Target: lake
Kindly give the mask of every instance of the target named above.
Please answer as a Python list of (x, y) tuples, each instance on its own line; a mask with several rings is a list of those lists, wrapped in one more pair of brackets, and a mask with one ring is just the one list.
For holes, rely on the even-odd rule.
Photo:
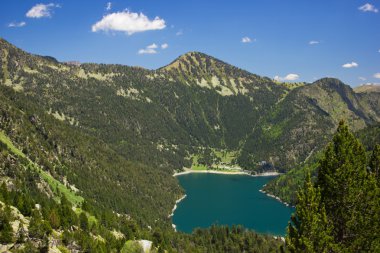
[(210, 227), (212, 224), (227, 225), (240, 224), (247, 228), (255, 230), (257, 232), (283, 236), (286, 232), (286, 227), (294, 208), (289, 207), (272, 198), (267, 196), (259, 191), (263, 186), (274, 177), (253, 177), (245, 175), (230, 175), (193, 173), (177, 177), (181, 185), (186, 191), (187, 197), (178, 204), (172, 219), (178, 231), (189, 233), (195, 228), (199, 227), (204, 228)]

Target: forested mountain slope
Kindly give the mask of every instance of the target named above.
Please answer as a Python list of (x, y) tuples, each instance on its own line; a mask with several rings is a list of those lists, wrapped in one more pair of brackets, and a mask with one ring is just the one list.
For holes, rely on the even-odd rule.
[[(84, 133), (79, 129), (75, 129), (69, 124), (58, 120), (42, 111), (21, 94), (15, 92), (6, 87), (0, 87), (0, 94), (2, 98), (0, 102), (0, 112), (1, 134), (10, 140), (17, 149), (21, 151), (23, 156), (51, 175), (60, 182), (67, 182), (75, 187), (81, 195), (92, 201), (98, 208), (110, 210), (133, 217), (145, 224), (153, 226), (156, 219), (165, 219), (173, 204), (173, 199), (181, 195), (181, 191), (178, 186), (175, 179), (168, 173), (140, 163), (128, 161), (123, 157), (119, 155), (101, 140)], [(159, 185), (156, 190), (152, 185)]]
[(362, 96), (357, 95), (351, 88), (336, 79), (328, 78), (324, 78), (311, 84), (296, 88), (289, 93), (275, 104), (273, 109), (247, 139), (242, 154), (240, 164), (250, 164), (249, 156), (251, 156), (255, 162), (261, 158), (267, 158), (270, 163), (281, 168), (289, 168), (305, 161), (315, 152), (321, 149), (334, 131), (339, 120), (344, 119), (355, 131), (380, 121), (380, 115), (379, 106), (380, 96), (376, 95)]
[(280, 169), (286, 170), (303, 161), (313, 152), (321, 147), (334, 130), (339, 119), (343, 118), (348, 121), (354, 130), (361, 129), (367, 125), (379, 120), (379, 96), (365, 96), (354, 93), (350, 87), (334, 79), (323, 79), (311, 84), (301, 85), (295, 88), (290, 85), (275, 82), (268, 78), (258, 76), (201, 53), (193, 52), (183, 55), (170, 64), (158, 70), (149, 70), (118, 65), (89, 64), (75, 65), (56, 62), (55, 58), (31, 55), (20, 50), (1, 39), (1, 75), (2, 83), (25, 95), (40, 106), (46, 112), (106, 142), (121, 155), (128, 159), (143, 162), (170, 171), (190, 165), (184, 158), (198, 152), (200, 147), (210, 147), (238, 151), (237, 163), (246, 169), (260, 169), (259, 164), (264, 161)]

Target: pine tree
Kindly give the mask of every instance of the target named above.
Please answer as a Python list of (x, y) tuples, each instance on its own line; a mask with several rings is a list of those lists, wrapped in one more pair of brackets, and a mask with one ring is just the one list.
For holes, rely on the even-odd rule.
[(327, 219), (325, 208), (321, 200), (321, 196), (319, 188), (315, 188), (312, 183), (310, 178), (310, 174), (308, 174), (305, 181), (303, 188), (298, 191), (297, 198), (298, 201), (295, 214), (291, 216), (291, 221), (288, 226), (288, 234), (286, 238), (286, 246), (290, 252), (330, 252), (333, 247), (333, 237), (331, 236), (332, 228)]
[(369, 163), (372, 173), (367, 172), (367, 161), (365, 151), (362, 145), (348, 129), (344, 122), (340, 122), (337, 132), (332, 141), (327, 147), (323, 157), (319, 162), (319, 168), (316, 185), (314, 187), (310, 181), (310, 176), (307, 177), (305, 184), (298, 194), (298, 202), (295, 215), (291, 219), (286, 240), (287, 248), (292, 252), (380, 252), (380, 187), (377, 185), (375, 175), (377, 176), (379, 147), (376, 147)]
[(374, 149), (370, 160), (369, 165), (370, 168), (372, 173), (373, 173), (377, 180), (378, 185), (380, 186), (380, 144), (377, 144)]
[(12, 243), (14, 238), (13, 237), (13, 229), (10, 223), (12, 217), (10, 208), (7, 204), (2, 211), (0, 208), (0, 242), (1, 244), (5, 244)]
[(5, 202), (3, 203), (9, 204), (9, 193), (7, 189), (7, 187), (5, 183), (6, 182), (3, 182), (0, 187), (0, 200), (3, 201)]
[(370, 223), (372, 237), (371, 252), (380, 252), (380, 145), (378, 144), (377, 144), (374, 149), (369, 163), (370, 170), (374, 181), (376, 181), (377, 185), (377, 187), (376, 192), (375, 192), (373, 197), (374, 201), (374, 205), (372, 218), (371, 221), (374, 220), (375, 222), (371, 224)]
[(78, 223), (78, 218), (75, 212), (74, 211), (73, 212), (72, 205), (64, 195), (63, 194), (60, 200), (60, 205), (59, 209), (60, 221), (61, 226), (65, 228), (68, 228), (73, 225), (77, 225)]
[(376, 227), (379, 221), (375, 220), (376, 214), (379, 211), (378, 206), (378, 198), (375, 181), (367, 174), (366, 156), (365, 151), (362, 145), (348, 129), (344, 122), (340, 122), (337, 132), (333, 138), (333, 140), (327, 147), (324, 157), (320, 161), (320, 166), (317, 181), (317, 185), (321, 190), (321, 199), (325, 206), (328, 219), (332, 224), (335, 243), (343, 247), (339, 250), (358, 251), (368, 251), (372, 241), (373, 235), (370, 226)]
[(29, 234), (30, 236), (35, 238), (42, 239), (46, 236), (50, 234), (52, 231), (52, 229), (50, 225), (51, 224), (46, 221), (43, 221), (42, 218), (41, 214), (39, 210), (34, 210), (32, 213), (32, 215), (29, 226)]
[(26, 232), (24, 228), (24, 223), (21, 221), (20, 221), (18, 234), (17, 243), (24, 243), (26, 238), (27, 233)]
[(87, 231), (88, 231), (89, 227), (87, 215), (83, 212), (81, 212), (79, 216), (79, 223), (82, 230)]
[(57, 210), (54, 207), (50, 212), (49, 217), (49, 221), (52, 227), (52, 228), (57, 229), (60, 227), (60, 217)]

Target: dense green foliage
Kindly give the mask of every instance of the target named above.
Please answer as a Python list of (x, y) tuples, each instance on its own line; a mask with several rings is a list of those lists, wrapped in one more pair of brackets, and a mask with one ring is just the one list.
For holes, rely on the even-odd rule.
[[(296, 212), (292, 219), (288, 229), (287, 246), (291, 252), (378, 252), (380, 248), (380, 188), (376, 181), (376, 167), (367, 170), (368, 162), (364, 148), (358, 139), (350, 132), (345, 124), (341, 122), (332, 142), (327, 147), (319, 163), (317, 180), (314, 186), (308, 176), (303, 188), (298, 193)], [(376, 147), (369, 166), (377, 166), (378, 146)]]
[(280, 238), (274, 240), (272, 236), (265, 236), (257, 234), (251, 231), (247, 230), (240, 226), (227, 227), (221, 226), (213, 226), (208, 229), (199, 229), (195, 230), (190, 241), (186, 243), (187, 245), (185, 248), (184, 252), (216, 252), (214, 253), (223, 252), (239, 253), (242, 252), (280, 252), (280, 247), (282, 246), (282, 242)]
[(307, 175), (303, 188), (299, 191), (297, 196), (298, 202), (295, 214), (291, 218), (291, 224), (288, 228), (288, 235), (286, 239), (286, 243), (290, 252), (331, 252), (333, 239), (331, 235), (332, 227), (327, 219), (326, 210), (321, 198), (320, 189), (313, 186), (310, 175)]
[[(0, 95), (5, 98), (0, 101), (1, 121), (1, 129), (13, 142), (32, 162), (61, 182), (66, 180), (80, 190), (82, 195), (87, 198), (99, 208), (108, 208), (122, 214), (135, 216), (140, 221), (146, 225), (155, 226), (154, 220), (158, 219), (167, 220), (167, 216), (176, 198), (181, 192), (174, 178), (162, 171), (140, 163), (128, 161), (109, 147), (103, 142), (82, 132), (77, 128), (74, 132), (74, 127), (59, 121), (50, 116), (43, 113), (33, 104), (20, 94), (14, 92), (5, 87), (0, 87)], [(30, 162), (22, 160), (22, 166), (29, 166)], [(150, 185), (161, 185), (157, 190)], [(52, 188), (57, 183), (51, 183)], [(3, 168), (7, 169), (6, 163)]]
[(374, 149), (373, 151), (370, 159), (369, 166), (371, 173), (373, 173), (380, 187), (380, 144), (377, 144)]

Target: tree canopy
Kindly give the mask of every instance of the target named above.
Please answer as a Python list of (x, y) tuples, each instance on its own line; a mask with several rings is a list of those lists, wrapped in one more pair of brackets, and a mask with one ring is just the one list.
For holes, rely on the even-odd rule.
[(376, 183), (378, 148), (374, 149), (371, 161), (367, 161), (365, 150), (360, 142), (349, 130), (346, 124), (342, 120), (332, 141), (328, 144), (323, 157), (319, 162), (317, 181), (314, 186), (308, 176), (304, 185), (298, 194), (298, 201), (295, 214), (292, 218), (288, 228), (288, 233), (286, 241), (288, 249), (293, 252), (375, 252), (380, 249), (380, 202), (379, 187)]

